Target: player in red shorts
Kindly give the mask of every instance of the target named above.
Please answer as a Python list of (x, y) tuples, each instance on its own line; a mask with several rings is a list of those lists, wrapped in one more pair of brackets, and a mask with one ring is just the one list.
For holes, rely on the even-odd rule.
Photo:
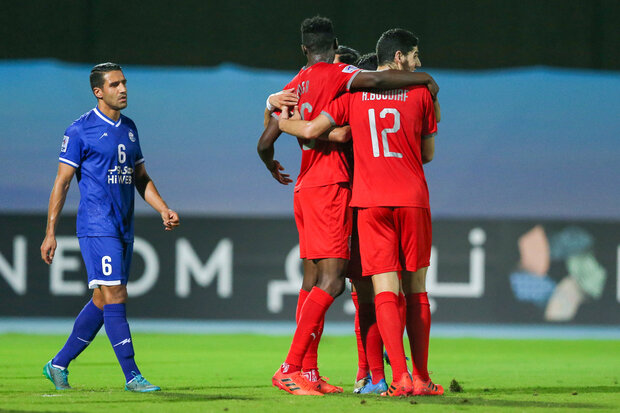
[[(434, 154), (434, 138), (437, 128), (433, 98), (425, 87), (408, 87), (384, 92), (361, 92), (341, 96), (333, 102), (312, 122), (280, 120), (280, 130), (306, 138), (313, 138), (334, 125), (351, 124), (355, 159), (355, 176), (351, 205), (358, 209), (358, 225), (363, 274), (372, 277), (378, 323), (393, 368), (393, 382), (385, 395), (395, 396), (412, 394), (421, 395), (443, 395), (443, 387), (433, 384), (427, 372), (428, 340), (430, 328), (430, 311), (425, 290), (425, 278), (430, 259), (431, 240), (432, 236), (428, 190), (422, 165), (431, 160)], [(393, 29), (384, 33), (376, 44), (380, 69), (395, 68), (408, 71), (419, 66), (417, 38), (409, 32), (401, 29)], [(413, 355), (413, 381), (407, 370), (398, 307), (399, 271), (402, 271), (402, 283), (407, 302), (407, 328)]]
[[(298, 302), (298, 315), (297, 326), (291, 347), (285, 361), (272, 379), (273, 385), (294, 394), (307, 394), (318, 395), (328, 392), (342, 392), (341, 388), (327, 384), (319, 375), (316, 361), (318, 344), (322, 333), (325, 313), (333, 301), (344, 289), (344, 277), (349, 255), (348, 241), (351, 231), (351, 219), (348, 207), (350, 196), (348, 162), (340, 144), (321, 140), (309, 141), (299, 140), (302, 151), (301, 169), (294, 190), (295, 219), (299, 233), (300, 255), (304, 265), (304, 279)], [(428, 85), (435, 93), (438, 89), (431, 76), (421, 73), (410, 73), (394, 70), (379, 72), (363, 72), (353, 66), (342, 64), (332, 64), (337, 44), (330, 19), (317, 16), (302, 23), (302, 48), (309, 62), (284, 89), (292, 88), (297, 91), (301, 116), (305, 119), (313, 119), (330, 100), (351, 89), (370, 88), (392, 88), (415, 84)], [(275, 117), (269, 122), (258, 143), (259, 155), (276, 180), (284, 185), (290, 182), (281, 165), (273, 159), (273, 145), (280, 133)]]

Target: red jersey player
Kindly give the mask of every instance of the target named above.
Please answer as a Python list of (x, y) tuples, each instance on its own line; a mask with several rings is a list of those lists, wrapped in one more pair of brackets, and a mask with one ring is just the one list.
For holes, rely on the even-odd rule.
[[(304, 279), (298, 302), (297, 326), (291, 347), (285, 361), (272, 379), (273, 385), (293, 394), (321, 395), (326, 392), (342, 392), (341, 388), (330, 385), (320, 378), (316, 364), (317, 347), (322, 331), (325, 313), (333, 301), (344, 289), (344, 278), (349, 252), (348, 242), (351, 230), (351, 219), (348, 207), (350, 197), (348, 164), (341, 147), (334, 143), (325, 141), (304, 142), (300, 140), (302, 151), (301, 169), (295, 186), (294, 207), (300, 242), (300, 256), (304, 261)], [(431, 76), (421, 73), (416, 74), (393, 70), (382, 72), (362, 72), (353, 66), (331, 64), (337, 45), (330, 20), (317, 16), (302, 23), (302, 48), (308, 59), (308, 64), (284, 89), (294, 88), (299, 96), (299, 105), (303, 118), (310, 119), (316, 117), (327, 103), (337, 96), (351, 89), (368, 88), (392, 88), (415, 84), (428, 85), (435, 93), (438, 89)], [(273, 144), (280, 133), (276, 118), (270, 120), (258, 143), (259, 155), (276, 180), (283, 184), (288, 184), (288, 179), (279, 163), (273, 159)]]
[[(280, 130), (309, 139), (334, 125), (351, 124), (354, 143), (355, 175), (351, 205), (358, 208), (358, 226), (363, 273), (371, 277), (375, 293), (375, 305), (378, 323), (393, 369), (393, 383), (385, 394), (393, 396), (410, 394), (427, 395), (443, 394), (443, 388), (432, 383), (427, 371), (428, 339), (430, 328), (430, 310), (425, 289), (425, 278), (430, 259), (431, 237), (432, 237), (428, 191), (422, 164), (431, 160), (434, 153), (434, 136), (437, 130), (433, 98), (425, 87), (410, 87), (386, 92), (362, 92), (342, 96), (330, 104), (317, 119), (311, 122), (280, 120)], [(419, 64), (416, 36), (402, 29), (393, 29), (384, 33), (376, 44), (380, 68), (398, 67), (402, 70), (414, 70)], [(407, 371), (398, 311), (399, 271), (402, 271), (403, 286), (407, 302), (407, 329), (412, 348), (414, 381)]]

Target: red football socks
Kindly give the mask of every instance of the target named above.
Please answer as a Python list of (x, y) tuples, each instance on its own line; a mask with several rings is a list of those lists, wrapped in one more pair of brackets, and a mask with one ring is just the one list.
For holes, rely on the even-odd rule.
[(405, 358), (401, 328), (402, 327), (398, 303), (399, 299), (397, 294), (387, 291), (375, 295), (375, 302), (376, 316), (379, 329), (391, 363), (393, 378), (400, 378), (403, 374), (408, 373)]
[(355, 312), (354, 329), (356, 337), (358, 356), (358, 370), (356, 378), (356, 381), (360, 380), (368, 375), (369, 368), (362, 338), (360, 326), (360, 308), (356, 291), (351, 293), (352, 298), (355, 308)]
[(375, 320), (368, 330), (366, 341), (366, 350), (368, 362), (372, 377), (373, 384), (377, 384), (380, 380), (385, 378), (383, 355), (383, 341), (376, 320)]
[(286, 359), (287, 364), (293, 366), (301, 366), (305, 355), (313, 340), (318, 340), (321, 328), (321, 323), (328, 309), (334, 300), (329, 294), (317, 287), (313, 287), (306, 300), (302, 308), (298, 323), (289, 352)]
[(401, 292), (399, 295), (399, 303), (398, 301), (401, 320), (401, 336), (404, 334), (406, 326), (407, 316), (407, 302), (404, 294)]
[(305, 290), (301, 289), (300, 288), (298, 299), (296, 311), (296, 317), (295, 319), (297, 324), (299, 321), (299, 319), (303, 305), (309, 294), (309, 292)]
[(407, 295), (407, 333), (409, 338), (413, 363), (413, 374), (421, 377), (424, 382), (430, 380), (427, 367), (431, 318), (430, 308), (427, 293), (413, 293)]
[(320, 322), (319, 327), (316, 333), (316, 337), (312, 340), (304, 356), (302, 363), (302, 369), (304, 372), (308, 372), (312, 370), (318, 370), (318, 348), (322, 334), (324, 326), (324, 315)]

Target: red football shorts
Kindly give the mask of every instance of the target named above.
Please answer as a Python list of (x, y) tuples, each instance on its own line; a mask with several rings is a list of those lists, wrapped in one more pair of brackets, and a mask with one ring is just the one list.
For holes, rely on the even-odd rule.
[(430, 210), (426, 208), (408, 207), (371, 207), (371, 208), (358, 208), (358, 228), (360, 243), (361, 262), (364, 276), (369, 276), (389, 272), (405, 270), (413, 272), (430, 265), (430, 254), (432, 242), (432, 230)]
[(351, 196), (351, 191), (348, 184), (334, 184), (318, 187), (303, 188), (294, 193), (294, 210), (296, 223), (299, 234), (300, 258), (311, 259), (336, 258), (349, 259), (350, 254), (349, 247), (349, 241), (352, 225), (351, 210), (348, 206)]

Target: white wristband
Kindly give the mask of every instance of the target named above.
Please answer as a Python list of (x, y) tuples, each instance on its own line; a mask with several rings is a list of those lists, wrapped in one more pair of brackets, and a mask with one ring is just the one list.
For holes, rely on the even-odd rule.
[(270, 104), (269, 100), (269, 96), (266, 101), (266, 107), (268, 111), (273, 112), (273, 111), (275, 108), (274, 106)]

